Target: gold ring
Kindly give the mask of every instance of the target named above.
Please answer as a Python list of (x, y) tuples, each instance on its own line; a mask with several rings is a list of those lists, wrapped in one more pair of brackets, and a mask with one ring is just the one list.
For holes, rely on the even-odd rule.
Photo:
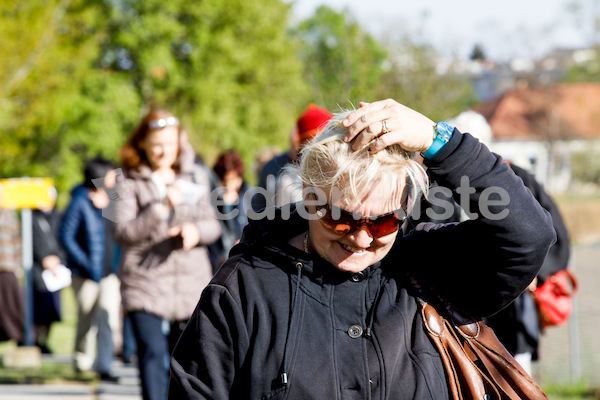
[(382, 122), (382, 134), (386, 134), (386, 133), (390, 132), (390, 131), (387, 126), (387, 123), (384, 119)]

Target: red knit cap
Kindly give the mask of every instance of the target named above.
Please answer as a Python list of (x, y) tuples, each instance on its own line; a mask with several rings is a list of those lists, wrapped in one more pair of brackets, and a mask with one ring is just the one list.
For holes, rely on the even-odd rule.
[(297, 132), (300, 142), (303, 142), (312, 138), (323, 129), (332, 116), (330, 112), (324, 109), (318, 107), (314, 104), (311, 103), (303, 114), (299, 118), (297, 122)]

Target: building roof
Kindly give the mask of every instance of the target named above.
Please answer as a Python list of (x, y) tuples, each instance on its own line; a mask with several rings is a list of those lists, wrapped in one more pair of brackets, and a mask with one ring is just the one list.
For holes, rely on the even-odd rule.
[(575, 84), (560, 84), (548, 86), (517, 89), (509, 91), (499, 97), (476, 106), (473, 110), (483, 115), (491, 126), (495, 139), (551, 139), (600, 138), (600, 84), (594, 83), (577, 83)]

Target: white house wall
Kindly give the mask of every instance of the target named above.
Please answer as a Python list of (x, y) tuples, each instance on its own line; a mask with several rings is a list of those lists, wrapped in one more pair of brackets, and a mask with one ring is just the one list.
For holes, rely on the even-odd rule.
[(491, 150), (497, 153), (507, 160), (527, 170), (533, 174), (539, 182), (543, 184), (547, 191), (554, 193), (560, 193), (568, 190), (571, 178), (571, 173), (570, 156), (571, 152), (569, 142), (555, 142), (553, 156), (551, 156), (551, 150), (549, 144), (543, 141), (529, 140), (496, 140), (490, 145)]

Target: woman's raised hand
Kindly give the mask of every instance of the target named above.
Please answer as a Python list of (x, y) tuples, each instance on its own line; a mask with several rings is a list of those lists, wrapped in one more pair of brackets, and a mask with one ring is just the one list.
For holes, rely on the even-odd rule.
[(352, 148), (358, 150), (370, 143), (369, 152), (377, 152), (393, 144), (398, 144), (407, 151), (424, 152), (432, 145), (434, 137), (434, 122), (425, 116), (391, 99), (368, 103), (360, 103), (360, 108), (351, 113), (343, 122), (344, 126), (349, 128), (344, 140), (348, 142), (353, 141)]

